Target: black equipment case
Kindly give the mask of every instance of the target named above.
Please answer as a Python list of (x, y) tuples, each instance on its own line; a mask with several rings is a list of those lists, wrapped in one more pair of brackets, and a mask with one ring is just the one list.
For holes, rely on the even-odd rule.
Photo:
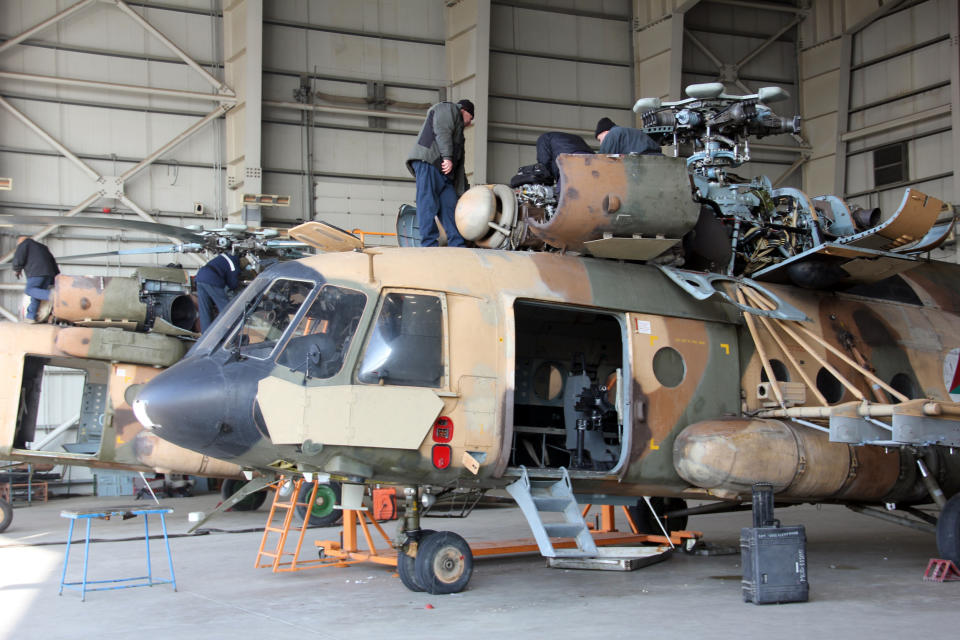
[(807, 575), (805, 527), (801, 525), (782, 527), (778, 521), (773, 519), (773, 496), (772, 485), (754, 485), (753, 500), (754, 527), (742, 528), (740, 541), (743, 572), (742, 587), (743, 601), (758, 604), (798, 602), (806, 602), (809, 597), (809, 585)]

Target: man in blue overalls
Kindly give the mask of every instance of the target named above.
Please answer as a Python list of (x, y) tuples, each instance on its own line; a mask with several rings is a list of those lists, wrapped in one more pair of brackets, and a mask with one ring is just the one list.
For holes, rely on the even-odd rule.
[(224, 310), (239, 286), (239, 279), (240, 265), (237, 257), (228, 253), (221, 253), (198, 270), (196, 277), (197, 292), (201, 331), (206, 331), (218, 314)]

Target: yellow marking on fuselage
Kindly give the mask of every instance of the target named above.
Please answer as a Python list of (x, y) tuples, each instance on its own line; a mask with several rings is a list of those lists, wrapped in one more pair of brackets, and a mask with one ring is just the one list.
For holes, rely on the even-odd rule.
[(720, 343), (720, 347), (725, 351), (726, 355), (730, 355), (730, 349), (729, 344), (725, 343)]
[(652, 450), (659, 450), (660, 447), (657, 443), (655, 438), (651, 438), (650, 441), (650, 447), (648, 447)]
[(650, 344), (652, 347), (654, 343), (658, 338), (658, 336), (652, 335), (650, 337)]

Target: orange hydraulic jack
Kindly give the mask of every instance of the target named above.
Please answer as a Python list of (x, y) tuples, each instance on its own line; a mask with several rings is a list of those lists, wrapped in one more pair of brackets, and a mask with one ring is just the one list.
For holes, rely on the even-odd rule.
[[(588, 527), (594, 529), (593, 535), (598, 544), (603, 544), (603, 535), (613, 533), (619, 536), (616, 540), (605, 544), (627, 544), (636, 543), (659, 544), (668, 544), (689, 549), (703, 536), (703, 532), (682, 530), (668, 532), (669, 536), (649, 534), (641, 534), (629, 511), (628, 506), (621, 506), (622, 511), (631, 530), (633, 535), (617, 532), (615, 520), (615, 505), (600, 505), (599, 522), (588, 523)], [(582, 516), (585, 520), (593, 505), (587, 504), (582, 510)]]
[[(319, 540), (314, 543), (318, 549), (322, 566), (336, 566), (343, 567), (362, 562), (370, 562), (395, 567), (397, 563), (396, 550), (392, 548), (390, 538), (376, 520), (365, 510), (357, 510), (343, 509), (343, 516), (341, 541)], [(367, 522), (377, 530), (387, 547), (382, 550), (377, 548)], [(356, 528), (359, 523), (368, 549), (359, 549)]]
[[(328, 540), (315, 541), (321, 556), (321, 566), (339, 566), (343, 567), (362, 562), (370, 562), (395, 567), (397, 562), (396, 550), (392, 548), (390, 539), (377, 522), (365, 511), (356, 511), (344, 509), (342, 542)], [(604, 504), (601, 508), (602, 526), (592, 534), (597, 545), (604, 546), (646, 543), (660, 545), (690, 546), (703, 536), (701, 532), (691, 531), (671, 531), (669, 538), (661, 535), (640, 534), (626, 507), (622, 508), (633, 533), (619, 532), (615, 526), (615, 507)], [(470, 543), (470, 548), (474, 557), (532, 553), (539, 552), (538, 544), (531, 538)], [(576, 540), (555, 538), (553, 542), (554, 548), (576, 548)], [(387, 548), (378, 550), (367, 522), (377, 529)], [(357, 524), (361, 526), (367, 549), (359, 549), (356, 528)], [(586, 505), (583, 511), (585, 517), (592, 505)]]

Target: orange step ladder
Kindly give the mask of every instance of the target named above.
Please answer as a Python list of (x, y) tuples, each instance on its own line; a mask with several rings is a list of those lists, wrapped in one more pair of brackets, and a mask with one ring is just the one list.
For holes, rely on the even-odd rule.
[[(272, 567), (273, 573), (294, 571), (321, 563), (319, 559), (299, 560), (300, 550), (309, 524), (310, 508), (316, 497), (318, 486), (315, 482), (307, 502), (299, 502), (298, 497), (304, 480), (301, 478), (296, 480), (282, 479), (271, 485), (275, 489), (273, 502), (267, 520), (255, 563), (255, 568)], [(299, 506), (306, 507), (305, 516), (300, 527), (295, 547), (291, 552), (285, 550), (295, 510)], [(272, 533), (279, 536), (273, 551), (266, 551), (268, 539)], [(292, 488), (288, 498), (283, 497), (281, 489), (288, 483)], [(278, 526), (273, 526), (278, 511), (283, 513), (282, 523)], [(264, 558), (272, 559), (263, 563)], [(290, 559), (285, 561), (289, 555)]]

